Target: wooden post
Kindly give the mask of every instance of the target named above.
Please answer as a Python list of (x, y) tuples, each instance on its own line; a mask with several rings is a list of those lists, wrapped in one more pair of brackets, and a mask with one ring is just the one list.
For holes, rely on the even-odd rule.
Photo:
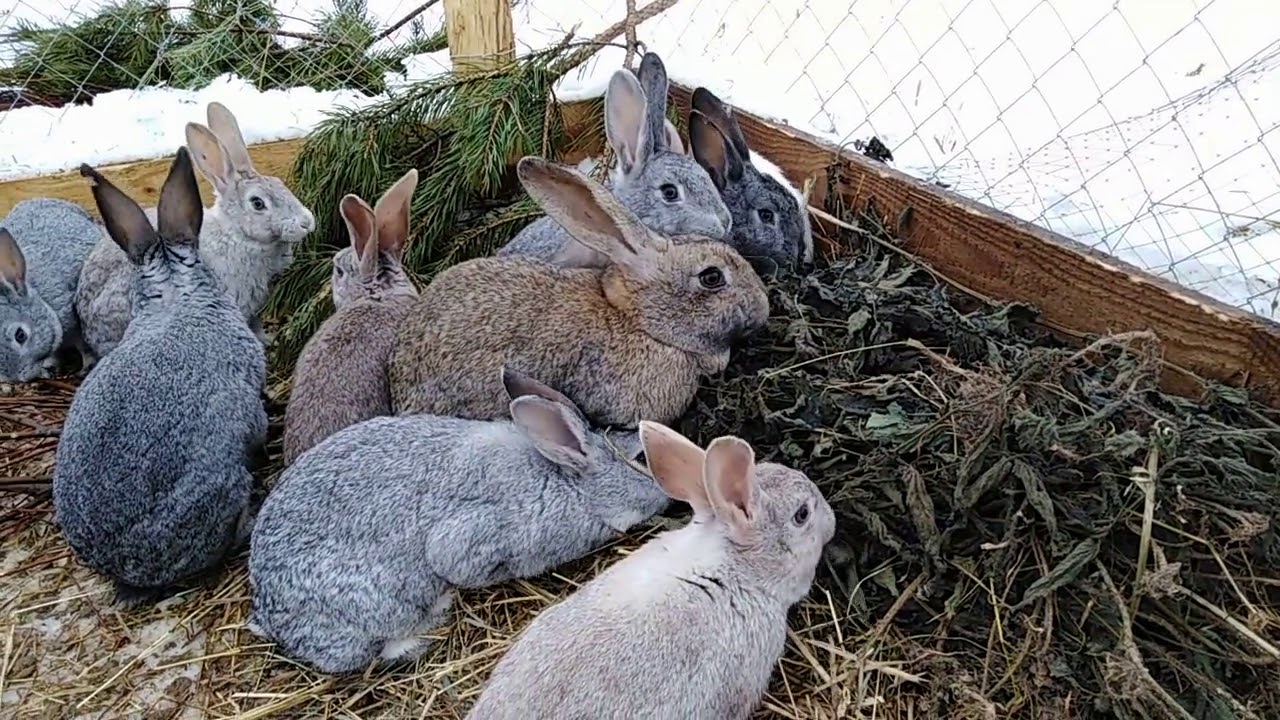
[(498, 68), (515, 60), (515, 47), (511, 0), (444, 0), (447, 37), (454, 71), (459, 73), (482, 72)]

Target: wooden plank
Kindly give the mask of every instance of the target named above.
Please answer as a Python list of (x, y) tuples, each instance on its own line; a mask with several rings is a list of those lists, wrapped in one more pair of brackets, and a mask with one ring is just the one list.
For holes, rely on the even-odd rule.
[[(890, 228), (908, 207), (912, 218), (904, 234), (904, 247), (953, 281), (973, 291), (1000, 300), (1022, 300), (1037, 304), (1047, 327), (1075, 336), (1150, 329), (1163, 339), (1166, 363), (1173, 366), (1165, 376), (1167, 388), (1185, 394), (1199, 393), (1200, 385), (1187, 373), (1253, 389), (1269, 404), (1280, 407), (1280, 325), (1177, 285), (1069, 239), (963, 197), (802, 132), (738, 110), (737, 116), (752, 149), (773, 161), (797, 186), (815, 172), (823, 179), (834, 168), (842, 197), (858, 208), (871, 198)], [(673, 100), (687, 113), (692, 91), (672, 84)], [(815, 186), (814, 199), (824, 197)]]
[[(97, 212), (88, 181), (79, 174), (78, 169), (48, 176), (0, 182), (0, 217), (5, 216), (18, 201), (36, 197), (58, 197), (74, 202), (90, 211), (96, 218)], [(144, 207), (154, 206), (158, 201), (158, 193), (166, 177), (172, 160), (170, 156), (154, 160), (101, 166), (95, 168)], [(248, 150), (259, 173), (280, 177), (287, 182), (295, 156), (302, 146), (303, 140), (297, 139), (253, 145)], [(205, 205), (210, 206), (213, 202), (213, 186), (197, 171), (197, 177)]]
[(510, 0), (444, 0), (446, 32), (453, 70), (460, 73), (483, 72), (492, 70), (515, 61), (515, 44)]
[[(912, 217), (904, 236), (905, 247), (961, 286), (997, 299), (1029, 301), (1039, 306), (1045, 325), (1069, 335), (1091, 335), (1142, 329), (1154, 331), (1164, 340), (1168, 388), (1186, 394), (1196, 394), (1200, 387), (1186, 372), (1231, 384), (1251, 387), (1270, 404), (1280, 406), (1280, 324), (1249, 314), (1145, 272), (1068, 239), (972, 201), (791, 128), (738, 111), (743, 130), (753, 148), (774, 162), (798, 187), (809, 177), (817, 177), (813, 198), (823, 198), (830, 172), (845, 200), (859, 206), (870, 198), (892, 227), (907, 207)], [(16, 202), (31, 196), (65, 197), (97, 214), (87, 182), (74, 171), (46, 177), (0, 183), (0, 217)], [(107, 166), (99, 169), (144, 205), (154, 205), (171, 159)], [(249, 151), (262, 172), (287, 178), (301, 140), (254, 145)], [(568, 125), (589, 123), (583, 103), (561, 107)], [(672, 84), (673, 100), (687, 113), (691, 91)], [(211, 187), (200, 180), (206, 204), (212, 204)], [(589, 145), (588, 151), (602, 148), (602, 139)]]

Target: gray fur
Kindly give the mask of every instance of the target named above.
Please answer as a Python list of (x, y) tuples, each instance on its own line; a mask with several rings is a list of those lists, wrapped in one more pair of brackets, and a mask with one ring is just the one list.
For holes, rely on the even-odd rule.
[(444, 624), (455, 588), (478, 588), (541, 573), (592, 552), (610, 538), (664, 509), (669, 500), (649, 476), (626, 461), (637, 457), (641, 448), (634, 432), (610, 435), (622, 458), (562, 395), (524, 376), (506, 372), (512, 420), (486, 422), (428, 415), (374, 418), (334, 433), (297, 459), (267, 497), (252, 536), (249, 567), (252, 596), (250, 630), (279, 644), (285, 653), (329, 674), (360, 672), (372, 663), (389, 664), (415, 660), (431, 643), (419, 635)]
[[(803, 473), (772, 463), (756, 463), (750, 445), (734, 437), (717, 438), (704, 451), (668, 428), (642, 422), (640, 433), (650, 468), (663, 489), (694, 507), (694, 519), (685, 527), (659, 535), (555, 605), (541, 612), (500, 660), (467, 720), (620, 720), (634, 718), (694, 718), (747, 720), (759, 703), (785, 646), (788, 610), (808, 593), (823, 548), (834, 535), (835, 515), (815, 485)], [(802, 523), (795, 522), (802, 507), (808, 515)]]
[[(658, 55), (646, 52), (641, 61), (638, 77), (623, 67), (614, 73), (605, 95), (606, 134), (619, 162), (609, 190), (652, 231), (682, 240), (696, 237), (724, 240), (730, 233), (730, 213), (707, 172), (682, 149), (678, 133), (666, 118), (669, 85), (665, 69)], [(604, 267), (608, 258), (577, 243), (569, 232), (552, 217), (542, 217), (525, 227), (506, 245), (496, 251), (498, 256), (522, 255), (568, 267)], [(663, 187), (671, 185), (679, 192), (674, 202), (663, 199)]]
[(418, 294), (402, 265), (402, 255), (409, 229), (410, 201), (417, 182), (417, 170), (410, 170), (381, 197), (375, 209), (353, 194), (343, 198), (340, 209), (348, 228), (350, 245), (334, 254), (331, 285), (335, 311), (306, 343), (296, 365), (284, 423), (283, 460), (285, 465), (332, 433), (366, 419), (392, 413), (387, 378), (387, 364), (399, 326)]
[[(0, 222), (0, 229), (9, 231), (25, 266), (25, 277), (20, 280), (0, 274), (0, 381), (23, 382), (51, 375), (56, 368), (58, 353), (73, 349), (79, 352), (83, 369), (92, 365), (92, 357), (82, 340), (74, 307), (74, 294), (82, 265), (103, 230), (93, 217), (76, 204), (57, 198), (35, 198), (18, 202)], [(18, 334), (26, 336), (23, 343), (15, 342)]]
[(114, 580), (119, 601), (129, 605), (161, 597), (175, 585), (212, 571), (246, 538), (251, 520), (249, 498), (253, 479), (246, 467), (247, 458), (264, 445), (268, 420), (260, 398), (266, 374), (264, 351), (214, 273), (201, 262), (197, 241), (202, 208), (187, 149), (180, 148), (161, 193), (157, 234), (139, 206), (86, 165), (80, 171), (95, 182), (93, 191), (106, 226), (136, 267), (132, 275), (139, 300), (136, 315), (115, 351), (99, 361), (73, 398), (57, 449), (52, 488), (56, 519), (69, 545), (86, 565)]
[(767, 293), (761, 280), (742, 257), (724, 243), (709, 240), (676, 244), (646, 228), (606, 190), (577, 170), (528, 156), (518, 163), (517, 173), (528, 192), (585, 246), (610, 258), (608, 268), (567, 268), (523, 257), (483, 257), (462, 262), (439, 273), (423, 291), (399, 333), (389, 366), (393, 410), (398, 414), (424, 413), (494, 420), (506, 414), (506, 396), (494, 373), (507, 364), (557, 387), (581, 407), (591, 421), (600, 426), (633, 427), (639, 419), (672, 422), (688, 409), (702, 378), (724, 371), (735, 342), (764, 326), (770, 312)]
[[(315, 219), (279, 178), (261, 175), (254, 168), (238, 124), (227, 109), (217, 102), (208, 105), (208, 126), (188, 122), (186, 129), (187, 146), (197, 167), (214, 187), (214, 205), (206, 209), (200, 241), (202, 260), (216, 274), (260, 341), (267, 342), (258, 316), (269, 295), (272, 280), (287, 270), (292, 260), (293, 247), (315, 228)], [(83, 267), (76, 300), (86, 342), (100, 358), (112, 351), (122, 338), (131, 317), (134, 298), (128, 260), (111, 238), (102, 235)], [(147, 209), (149, 220), (156, 221), (155, 209)], [(255, 200), (262, 203), (262, 209), (255, 208)]]
[(806, 200), (786, 182), (785, 177), (779, 178), (757, 166), (758, 158), (750, 150), (742, 130), (727, 105), (704, 86), (694, 90), (689, 118), (690, 148), (698, 163), (706, 170), (721, 194), (732, 216), (731, 237), (728, 241), (746, 258), (754, 262), (764, 261), (790, 268), (812, 261), (813, 245)]

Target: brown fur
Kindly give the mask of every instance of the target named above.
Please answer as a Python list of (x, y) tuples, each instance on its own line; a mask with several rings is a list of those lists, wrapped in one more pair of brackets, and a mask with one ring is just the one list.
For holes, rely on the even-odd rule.
[[(577, 171), (536, 158), (523, 159), (518, 174), (531, 196), (581, 243), (611, 258), (604, 269), (564, 268), (520, 257), (487, 257), (463, 262), (440, 273), (422, 294), (402, 327), (391, 357), (389, 372), (393, 410), (400, 414), (432, 413), (478, 419), (498, 419), (507, 416), (509, 400), (498, 378), (505, 364), (564, 392), (594, 424), (632, 427), (642, 419), (671, 423), (688, 407), (702, 377), (724, 371), (733, 339), (762, 327), (770, 312), (765, 287), (746, 261), (726, 244), (710, 241), (677, 245), (649, 231), (601, 187)], [(714, 268), (724, 276), (724, 287), (710, 290), (701, 284), (699, 273)]]
[(284, 426), (283, 451), (285, 465), (291, 464), (299, 455), (339, 430), (370, 418), (392, 414), (386, 368), (400, 326), (418, 293), (400, 263), (409, 228), (410, 201), (417, 182), (417, 170), (411, 170), (382, 195), (374, 209), (354, 194), (343, 197), (339, 209), (347, 225), (352, 245), (335, 254), (332, 282), (336, 311), (307, 342), (296, 365)]

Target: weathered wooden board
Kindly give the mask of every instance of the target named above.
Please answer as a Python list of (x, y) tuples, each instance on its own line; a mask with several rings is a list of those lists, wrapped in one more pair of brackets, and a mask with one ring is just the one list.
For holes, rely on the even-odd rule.
[[(1045, 325), (1073, 336), (1146, 329), (1163, 338), (1169, 388), (1191, 394), (1198, 388), (1194, 375), (1253, 388), (1271, 404), (1280, 406), (1280, 325), (1176, 285), (1071, 240), (965, 198), (804, 133), (743, 112), (736, 113), (751, 148), (774, 162), (797, 185), (813, 174), (819, 178), (812, 197), (822, 198), (829, 169), (834, 169), (839, 193), (858, 208), (870, 198), (891, 228), (909, 207), (911, 220), (904, 233), (904, 247), (961, 286), (995, 299), (1028, 301), (1040, 307)], [(674, 100), (687, 112), (691, 91), (673, 86)]]
[[(797, 186), (812, 176), (816, 181), (812, 197), (823, 198), (832, 177), (845, 200), (859, 206), (871, 198), (892, 228), (909, 207), (911, 220), (904, 230), (905, 247), (964, 288), (996, 299), (1029, 301), (1038, 306), (1048, 327), (1076, 336), (1144, 329), (1156, 332), (1164, 341), (1170, 389), (1185, 393), (1197, 392), (1196, 376), (1252, 387), (1271, 404), (1280, 406), (1280, 326), (1154, 276), (1060, 236), (783, 125), (739, 111), (740, 124), (754, 150), (774, 161)], [(47, 177), (0, 183), (0, 216), (21, 199), (38, 196), (64, 197), (96, 213), (87, 182), (74, 171)], [(102, 167), (101, 171), (143, 204), (154, 204), (171, 159)], [(263, 173), (287, 177), (302, 141), (283, 141), (249, 148), (255, 163)], [(691, 91), (673, 84), (673, 100), (687, 112)], [(567, 124), (583, 121), (583, 104), (563, 107)], [(212, 203), (211, 187), (200, 179), (206, 203)], [(599, 150), (603, 139), (586, 145), (586, 151)]]

